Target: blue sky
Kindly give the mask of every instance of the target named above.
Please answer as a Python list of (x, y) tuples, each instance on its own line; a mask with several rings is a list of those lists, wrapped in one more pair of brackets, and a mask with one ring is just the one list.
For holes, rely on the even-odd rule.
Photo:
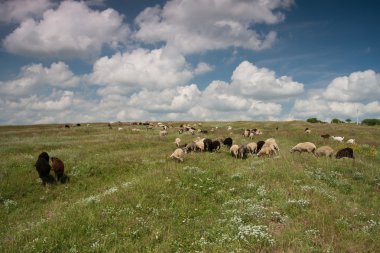
[(380, 5), (378, 1), (257, 0), (245, 1), (227, 0), (223, 1), (207, 0), (138, 1), (94, 0), (82, 1), (12, 0), (0, 2), (0, 124), (27, 124), (106, 121), (186, 120), (289, 120), (315, 117), (325, 120), (355, 118), (358, 110), (360, 118), (380, 118), (380, 15)]

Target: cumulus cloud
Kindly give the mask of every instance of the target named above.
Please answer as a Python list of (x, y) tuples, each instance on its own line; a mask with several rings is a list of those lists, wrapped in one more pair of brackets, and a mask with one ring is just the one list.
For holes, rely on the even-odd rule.
[(34, 1), (26, 0), (5, 0), (0, 2), (0, 22), (9, 23), (18, 23), (23, 21), (29, 18), (33, 18), (40, 17), (43, 13), (45, 11), (54, 5), (48, 0), (32, 0)]
[(276, 39), (276, 33), (271, 31), (266, 34), (256, 32), (253, 28), (258, 24), (265, 24), (270, 25), (278, 23), (284, 20), (284, 15), (281, 11), (293, 5), (293, 0), (269, 0), (263, 1), (259, 0), (243, 1), (227, 0), (223, 1), (203, 0), (173, 0), (166, 3), (163, 7), (157, 6), (148, 8), (141, 12), (135, 20), (138, 29), (135, 34), (135, 38), (148, 43), (166, 42), (167, 47), (176, 49), (185, 54), (201, 52), (208, 50), (222, 49), (230, 47), (241, 47), (253, 50), (261, 50), (270, 47)]
[(45, 11), (41, 20), (37, 20), (30, 18), (22, 22), (18, 28), (16, 29), (4, 39), (3, 46), (9, 52), (22, 55), (27, 55), (35, 57), (79, 58), (89, 59), (99, 55), (103, 46), (107, 45), (115, 49), (118, 45), (125, 43), (130, 29), (123, 23), (123, 16), (116, 11), (110, 8), (103, 11), (96, 11), (91, 9), (83, 2), (63, 1), (57, 9), (50, 9)]
[(233, 73), (232, 78), (232, 82), (231, 86), (233, 91), (237, 91), (243, 96), (252, 97), (258, 99), (274, 99), (287, 98), (301, 94), (304, 90), (303, 88), (303, 84), (293, 81), (291, 77), (286, 76), (282, 76), (277, 78), (274, 72), (268, 69), (264, 68), (259, 68), (254, 65), (250, 62), (244, 61), (237, 67)]
[(331, 101), (349, 102), (360, 101), (369, 101), (380, 98), (380, 74), (375, 73), (373, 70), (368, 70), (366, 71), (360, 71), (351, 73), (349, 76), (344, 76), (335, 78), (327, 87), (323, 94), (324, 98)]
[(358, 117), (380, 117), (380, 105), (379, 101), (380, 93), (380, 75), (371, 70), (354, 72), (347, 76), (337, 77), (327, 85), (325, 89), (315, 91), (310, 93), (306, 99), (297, 99), (290, 114), (296, 118), (302, 118), (315, 117), (329, 121), (333, 118), (338, 118), (342, 119), (351, 118), (355, 118), (358, 113)]
[(88, 76), (88, 81), (99, 85), (106, 86), (99, 90), (99, 95), (105, 95), (115, 93), (124, 94), (144, 88), (157, 90), (184, 85), (196, 74), (204, 73), (212, 69), (207, 63), (200, 63), (195, 69), (190, 66), (182, 55), (178, 54), (172, 54), (162, 49), (148, 50), (139, 48), (130, 52), (118, 53), (110, 57), (103, 57), (96, 61), (93, 68), (93, 73)]
[(26, 95), (31, 92), (36, 93), (44, 93), (44, 90), (48, 90), (50, 86), (51, 87), (55, 87), (64, 88), (73, 87), (77, 86), (80, 82), (80, 78), (74, 75), (66, 64), (62, 62), (55, 62), (57, 63), (52, 63), (50, 67), (45, 67), (41, 64), (33, 64), (22, 67), (19, 75), (17, 79), (6, 81), (0, 81), (0, 94), (6, 95), (9, 97), (17, 97)]

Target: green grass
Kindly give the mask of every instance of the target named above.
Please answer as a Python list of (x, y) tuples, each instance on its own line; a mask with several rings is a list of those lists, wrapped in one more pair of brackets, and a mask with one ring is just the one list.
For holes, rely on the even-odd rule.
[[(202, 128), (209, 129), (218, 125), (217, 131), (206, 136), (212, 139), (231, 136), (236, 144), (247, 143), (251, 141), (241, 135), (243, 128), (260, 128), (264, 134), (254, 139), (256, 141), (274, 137), (280, 148), (280, 155), (272, 158), (259, 158), (251, 155), (247, 160), (234, 160), (225, 147), (217, 153), (193, 153), (186, 155), (184, 163), (178, 163), (168, 158), (175, 148), (174, 139), (179, 136), (183, 143), (188, 143), (197, 137), (185, 134), (179, 135), (176, 128), (169, 129), (169, 136), (159, 138), (158, 129), (148, 130), (141, 126), (142, 132), (138, 133), (130, 131), (137, 126), (124, 126), (122, 132), (115, 129), (109, 130), (106, 124), (94, 124), (66, 129), (60, 125), (8, 126), (0, 127), (0, 252), (261, 252), (376, 252), (380, 247), (380, 139), (380, 128), (347, 124), (311, 124), (303, 122), (202, 122)], [(355, 162), (349, 159), (317, 158), (309, 154), (290, 154), (289, 149), (299, 142), (311, 141), (318, 146), (329, 145), (336, 150), (347, 145), (323, 139), (318, 135), (325, 133), (355, 138), (358, 144), (352, 146), (356, 156)], [(43, 187), (34, 166), (37, 156), (42, 150), (63, 160), (71, 182)], [(311, 135), (302, 133), (306, 126), (313, 130)], [(233, 127), (233, 131), (226, 131), (229, 124)], [(175, 126), (179, 126), (180, 122), (170, 122)]]

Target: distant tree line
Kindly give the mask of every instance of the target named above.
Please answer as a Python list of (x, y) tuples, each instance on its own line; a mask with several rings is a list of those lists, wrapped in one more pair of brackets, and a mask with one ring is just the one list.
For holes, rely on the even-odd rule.
[[(380, 125), (380, 119), (366, 119), (362, 120), (361, 124), (366, 125), (372, 126), (376, 125)], [(351, 122), (353, 121), (349, 118), (344, 121), (341, 120), (337, 118), (335, 118), (331, 120), (331, 124), (352, 123)], [(310, 123), (328, 123), (323, 121), (322, 121), (316, 118), (308, 118), (306, 121)]]

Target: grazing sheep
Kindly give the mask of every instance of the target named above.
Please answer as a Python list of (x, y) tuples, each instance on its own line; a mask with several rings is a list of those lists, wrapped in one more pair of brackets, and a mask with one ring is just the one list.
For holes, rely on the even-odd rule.
[(133, 127), (131, 131), (134, 132), (140, 132), (140, 129), (134, 128)]
[(263, 145), (260, 150), (257, 154), (258, 157), (260, 157), (265, 155), (270, 156), (274, 154), (274, 150), (269, 146), (267, 146)]
[(41, 152), (39, 156), (37, 162), (36, 160), (35, 166), (40, 178), (41, 178), (42, 182), (43, 185), (47, 185), (45, 184), (50, 181), (50, 173), (51, 167), (49, 163), (49, 156), (47, 152)]
[(200, 152), (203, 152), (205, 148), (205, 146), (203, 140), (198, 140), (200, 141), (196, 141), (195, 144), (198, 150), (199, 148)]
[(335, 136), (331, 136), (332, 139), (336, 141), (343, 142), (344, 138), (345, 137)]
[(183, 157), (185, 153), (183, 149), (179, 148), (177, 148), (170, 157), (171, 158), (179, 162), (183, 162)]
[(195, 130), (191, 128), (187, 131), (190, 132), (193, 136), (195, 134)]
[(212, 152), (212, 146), (211, 148), (212, 144), (212, 140), (210, 139), (204, 139), (203, 141), (204, 145), (204, 149), (207, 151)]
[(310, 131), (312, 130), (309, 129), (305, 130), (306, 135), (307, 134), (310, 134), (312, 132)]
[(221, 145), (220, 141), (218, 140), (214, 140), (216, 141), (212, 141), (211, 145), (211, 149), (210, 152), (213, 152), (215, 149), (215, 151), (220, 149)]
[(164, 136), (168, 135), (168, 132), (166, 130), (162, 130), (159, 132), (159, 136)]
[(234, 146), (233, 144), (230, 148), (230, 152), (233, 157), (238, 158), (238, 154), (239, 146), (235, 144)]
[(254, 138), (255, 134), (254, 132), (250, 132), (249, 136), (252, 140)]
[(252, 143), (249, 143), (246, 145), (249, 150), (250, 153), (252, 154), (256, 153), (257, 145), (255, 142), (250, 142)]
[(67, 178), (64, 174), (64, 164), (59, 158), (55, 157), (51, 157), (52, 164), (52, 168), (56, 176), (57, 181), (61, 181), (59, 182), (64, 183)]
[(118, 127), (118, 131), (120, 131), (124, 129), (122, 127)]
[(355, 144), (355, 139), (349, 139), (349, 141), (348, 139), (346, 143), (349, 144)]
[(334, 151), (331, 147), (327, 146), (322, 146), (315, 150), (315, 155), (318, 157), (326, 156), (327, 157), (332, 157), (332, 156), (334, 152)]
[(241, 145), (240, 147), (239, 145), (238, 152), (238, 157), (241, 159), (246, 159), (247, 157), (248, 152), (249, 154), (249, 150), (246, 145)]
[(176, 138), (174, 142), (177, 146), (178, 148), (180, 145), (181, 139), (180, 138)]
[(277, 156), (277, 151), (279, 151), (279, 149), (278, 144), (277, 144), (275, 139), (274, 138), (270, 138), (266, 140), (263, 146), (269, 146), (273, 151)]
[(232, 129), (232, 127), (230, 126), (228, 126), (227, 131), (233, 130)]
[(250, 130), (249, 129), (245, 129), (243, 133), (244, 138), (245, 137), (249, 137), (250, 134)]
[(195, 142), (194, 142), (187, 144), (185, 149), (187, 153), (190, 153), (192, 151), (196, 151), (196, 147), (197, 149)]
[(335, 159), (339, 159), (345, 157), (354, 159), (354, 156), (353, 149), (348, 147), (342, 149), (337, 152), (335, 157), (337, 158)]
[(265, 143), (265, 141), (258, 141), (257, 144), (256, 152), (258, 153), (261, 149)]
[(325, 139), (331, 138), (330, 137), (330, 135), (328, 134), (322, 134), (321, 137)]
[(233, 143), (233, 142), (232, 138), (228, 137), (223, 141), (223, 144), (230, 148), (231, 148), (231, 147)]
[(310, 142), (305, 142), (303, 143), (299, 143), (290, 150), (291, 154), (292, 153), (296, 151), (300, 153), (304, 152), (313, 153), (313, 155), (316, 149), (316, 145)]

